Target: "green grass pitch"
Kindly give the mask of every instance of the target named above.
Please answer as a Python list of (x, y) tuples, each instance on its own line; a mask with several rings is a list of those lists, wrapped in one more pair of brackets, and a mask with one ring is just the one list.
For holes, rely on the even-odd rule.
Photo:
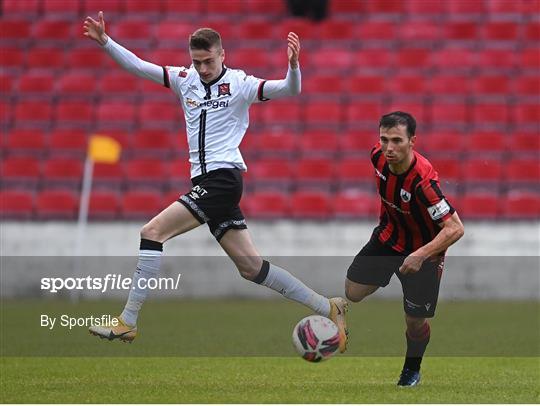
[(349, 321), (351, 332), (350, 347), (348, 353), (319, 364), (311, 364), (294, 355), (290, 337), (293, 325), (309, 312), (301, 306), (285, 301), (224, 300), (220, 301), (148, 301), (139, 321), (140, 335), (132, 345), (101, 340), (89, 335), (84, 328), (48, 330), (39, 326), (39, 314), (97, 315), (119, 311), (120, 303), (107, 302), (3, 301), (1, 308), (1, 328), (0, 401), (4, 403), (536, 403), (540, 402), (539, 302), (441, 302), (432, 324), (432, 340), (423, 364), (423, 383), (417, 388), (397, 388), (395, 384), (401, 368), (404, 343), (401, 303), (371, 300), (352, 306)]

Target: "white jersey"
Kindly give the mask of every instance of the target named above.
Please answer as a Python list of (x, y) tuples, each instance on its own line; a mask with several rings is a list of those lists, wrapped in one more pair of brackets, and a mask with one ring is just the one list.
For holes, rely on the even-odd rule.
[(202, 82), (195, 68), (175, 67), (170, 66), (162, 67), (143, 60), (108, 37), (107, 43), (102, 47), (115, 61), (128, 71), (136, 75), (171, 88), (177, 96), (184, 111), (189, 148), (192, 178), (218, 168), (237, 168), (246, 172), (247, 167), (239, 150), (239, 146), (249, 125), (249, 107), (254, 102), (300, 94), (301, 89), (301, 74), (299, 68), (288, 68), (286, 78), (281, 80), (264, 80), (249, 76), (241, 70), (235, 70), (224, 67), (219, 77), (207, 84)]
[(171, 88), (177, 96), (184, 111), (191, 167), (191, 178), (219, 168), (236, 168), (245, 171), (247, 167), (242, 157), (239, 147), (249, 125), (249, 107), (254, 102), (263, 101), (262, 92), (265, 81), (248, 75), (240, 70), (235, 70), (224, 67), (220, 76), (208, 84), (202, 82), (195, 68), (173, 67), (164, 68), (164, 78), (165, 86)]

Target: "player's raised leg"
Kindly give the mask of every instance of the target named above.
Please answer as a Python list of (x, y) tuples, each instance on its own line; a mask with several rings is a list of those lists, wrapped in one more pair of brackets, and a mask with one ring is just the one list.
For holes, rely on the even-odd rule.
[(163, 243), (173, 237), (191, 230), (201, 224), (184, 205), (174, 202), (151, 220), (141, 229), (141, 238), (138, 263), (132, 279), (132, 285), (125, 308), (117, 319), (118, 325), (93, 326), (89, 328), (90, 333), (110, 340), (118, 338), (123, 341), (132, 341), (137, 333), (136, 325), (139, 312), (148, 294), (146, 283), (140, 283), (141, 280), (156, 278), (160, 271)]
[(329, 299), (317, 293), (287, 271), (262, 259), (254, 245), (247, 229), (230, 229), (224, 234), (219, 243), (235, 264), (242, 277), (249, 280), (267, 287), (281, 294), (287, 298), (303, 304), (310, 308), (316, 313), (332, 319), (338, 327), (340, 332), (340, 351), (345, 352), (347, 342), (346, 315), (348, 308), (346, 300), (342, 298), (335, 298)]

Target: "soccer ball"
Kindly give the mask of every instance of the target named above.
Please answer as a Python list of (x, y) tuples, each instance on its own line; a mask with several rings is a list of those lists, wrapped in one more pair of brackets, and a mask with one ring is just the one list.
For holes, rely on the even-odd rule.
[(327, 359), (334, 355), (338, 350), (339, 346), (339, 335), (338, 328), (333, 321), (325, 317), (317, 315), (313, 315), (304, 318), (298, 322), (294, 328), (292, 337), (294, 346), (299, 355), (306, 360), (312, 362), (319, 362)]

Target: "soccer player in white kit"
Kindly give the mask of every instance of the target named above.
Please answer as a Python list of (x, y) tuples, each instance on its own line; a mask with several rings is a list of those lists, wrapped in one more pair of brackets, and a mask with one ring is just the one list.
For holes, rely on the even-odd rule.
[(206, 223), (213, 235), (235, 264), (242, 277), (272, 289), (290, 299), (306, 305), (318, 314), (331, 318), (338, 326), (340, 333), (340, 351), (345, 352), (347, 341), (346, 321), (347, 301), (339, 297), (329, 299), (315, 292), (285, 270), (262, 259), (252, 241), (239, 205), (242, 192), (242, 172), (247, 169), (239, 149), (240, 144), (249, 124), (248, 108), (253, 103), (300, 94), (301, 78), (299, 63), (300, 40), (295, 33), (289, 33), (287, 54), (289, 64), (286, 78), (282, 80), (264, 80), (248, 75), (242, 71), (228, 68), (223, 64), (225, 57), (219, 33), (209, 28), (198, 29), (189, 37), (189, 51), (192, 61), (191, 67), (159, 66), (145, 61), (115, 42), (106, 34), (103, 12), (99, 12), (98, 21), (88, 16), (84, 23), (84, 35), (94, 40), (125, 70), (169, 88), (175, 93), (184, 111), (189, 148), (193, 188), (142, 227), (138, 264), (133, 279), (133, 285), (124, 309), (118, 319), (118, 325), (92, 326), (89, 332), (100, 337), (131, 342), (137, 335), (137, 317), (148, 292), (139, 288), (137, 281), (142, 278), (155, 278), (159, 272), (164, 242)]

